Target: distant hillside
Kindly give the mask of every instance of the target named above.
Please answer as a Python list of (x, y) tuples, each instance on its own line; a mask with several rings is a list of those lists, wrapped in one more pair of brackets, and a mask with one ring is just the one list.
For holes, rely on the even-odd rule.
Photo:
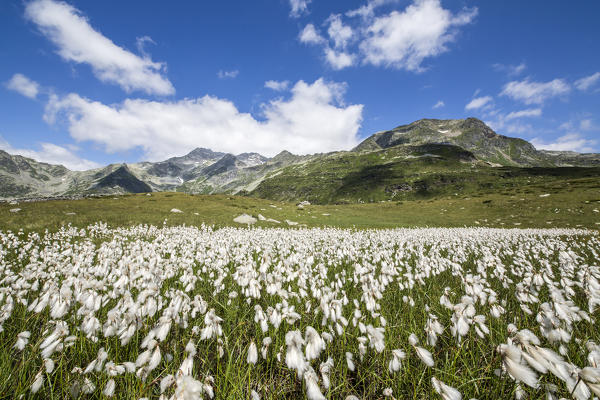
[(555, 166), (550, 157), (538, 151), (528, 142), (522, 139), (509, 137), (497, 134), (483, 122), (474, 118), (469, 118), (464, 120), (447, 120), (425, 119), (417, 121), (407, 125), (400, 126), (389, 131), (379, 132), (366, 139), (353, 150), (359, 152), (379, 150), (401, 145), (408, 145), (412, 146), (432, 143), (456, 145), (470, 151), (480, 160), (488, 162), (494, 165), (511, 166)]
[(538, 151), (527, 141), (498, 134), (479, 119), (469, 118), (457, 120), (424, 119), (370, 136), (352, 150), (308, 155), (295, 155), (285, 150), (270, 159), (256, 153), (227, 154), (204, 148), (196, 148), (186, 155), (157, 162), (144, 162), (112, 165), (88, 171), (71, 171), (63, 166), (48, 164), (0, 151), (0, 198), (65, 196), (89, 194), (134, 193), (154, 191), (179, 191), (189, 193), (237, 193), (273, 199), (308, 200), (321, 203), (377, 201), (427, 197), (450, 193), (489, 190), (500, 190), (507, 185), (527, 184), (527, 180), (547, 174), (549, 178), (566, 174), (577, 176), (596, 174), (598, 168), (560, 168), (565, 167), (600, 167), (600, 155), (565, 152)]

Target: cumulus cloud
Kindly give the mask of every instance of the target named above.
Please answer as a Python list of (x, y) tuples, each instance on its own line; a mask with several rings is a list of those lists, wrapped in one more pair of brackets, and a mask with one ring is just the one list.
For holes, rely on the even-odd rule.
[(517, 111), (511, 112), (503, 118), (507, 121), (514, 119), (528, 117), (537, 117), (541, 116), (542, 112), (542, 108), (534, 108), (532, 109), (528, 109)]
[(333, 69), (338, 70), (354, 65), (355, 55), (341, 51), (339, 52), (333, 49), (329, 48), (325, 48), (325, 57), (327, 62)]
[(386, 15), (374, 18), (366, 30), (366, 37), (359, 46), (364, 56), (364, 62), (378, 66), (390, 67), (412, 71), (422, 71), (423, 69), (421, 65), (424, 59), (438, 55), (448, 50), (447, 45), (455, 39), (457, 27), (471, 23), (477, 14), (477, 8), (465, 10), (455, 15), (450, 11), (442, 7), (439, 0), (416, 0), (402, 12), (394, 11)]
[(318, 32), (313, 24), (307, 24), (300, 34), (299, 37), (300, 42), (312, 45), (322, 45), (325, 59), (328, 65), (334, 69), (339, 70), (354, 65), (356, 58), (354, 54), (343, 50), (354, 35), (352, 30), (349, 26), (342, 24), (340, 15), (331, 15), (328, 20), (329, 24), (328, 33), (332, 46), (329, 45), (327, 40), (322, 36)]
[(589, 89), (595, 85), (600, 81), (600, 72), (597, 72), (593, 74), (575, 81), (575, 87), (580, 90), (585, 91)]
[(129, 99), (118, 105), (109, 105), (87, 99), (73, 93), (61, 98), (52, 96), (46, 108), (45, 118), (50, 124), (64, 120), (72, 137), (78, 141), (89, 141), (102, 145), (110, 152), (141, 148), (149, 160), (160, 160), (171, 156), (184, 154), (194, 148), (199, 146), (232, 153), (257, 152), (271, 157), (285, 148), (300, 154), (348, 149), (358, 144), (357, 132), (361, 124), (363, 105), (343, 105), (345, 85), (319, 79), (312, 83), (298, 81), (291, 89), (291, 95), (287, 98), (278, 98), (262, 105), (262, 118), (258, 120), (250, 114), (240, 112), (231, 101), (211, 96), (169, 102)]
[(264, 86), (267, 88), (277, 91), (282, 91), (286, 90), (289, 86), (290, 82), (288, 80), (282, 81), (268, 80), (270, 81), (266, 81)]
[(235, 70), (227, 71), (219, 70), (217, 74), (218, 78), (221, 79), (233, 79), (237, 77), (239, 73), (239, 70)]
[(562, 136), (552, 142), (547, 142), (539, 138), (535, 138), (530, 142), (538, 149), (560, 151), (574, 151), (584, 153), (594, 152), (595, 145), (597, 144), (597, 141), (584, 138), (579, 133), (569, 133)]
[(568, 94), (571, 89), (570, 85), (562, 79), (557, 79), (547, 82), (533, 82), (526, 79), (522, 81), (512, 81), (506, 84), (502, 90), (501, 95), (507, 96), (515, 100), (519, 100), (526, 104), (541, 104), (551, 98)]
[(325, 38), (320, 35), (313, 24), (309, 23), (305, 27), (300, 33), (299, 38), (300, 42), (308, 44), (320, 44), (326, 42)]
[(290, 12), (290, 16), (294, 18), (297, 18), (306, 13), (308, 13), (308, 5), (310, 4), (312, 0), (289, 0), (291, 9)]
[(490, 104), (493, 100), (491, 96), (481, 96), (483, 97), (478, 97), (471, 100), (465, 107), (466, 110), (474, 110), (482, 108)]
[(436, 109), (441, 108), (445, 106), (445, 105), (444, 101), (440, 100), (431, 108)]
[(416, 0), (403, 11), (395, 11), (375, 17), (375, 8), (395, 0), (373, 0), (357, 9), (346, 12), (346, 17), (363, 17), (350, 23), (343, 23), (341, 14), (333, 14), (325, 22), (328, 26), (328, 40), (320, 35), (313, 24), (306, 25), (299, 35), (299, 40), (304, 43), (323, 46), (326, 61), (336, 69), (340, 69), (357, 64), (356, 60), (360, 57), (362, 63), (417, 72), (423, 71), (422, 63), (427, 58), (436, 56), (449, 50), (447, 45), (455, 40), (459, 27), (471, 23), (477, 14), (477, 8), (465, 9), (455, 14), (441, 6), (440, 0)]
[(14, 155), (19, 155), (39, 161), (51, 164), (58, 164), (63, 165), (72, 170), (86, 170), (100, 167), (100, 164), (77, 156), (74, 152), (64, 147), (49, 143), (40, 143), (41, 150), (23, 149), (15, 148), (1, 137), (0, 138), (0, 149)]
[(353, 31), (351, 27), (342, 23), (341, 17), (338, 13), (330, 16), (328, 20), (329, 22), (328, 34), (330, 38), (333, 42), (336, 48), (344, 48), (353, 37)]
[(146, 54), (142, 57), (132, 53), (117, 45), (92, 27), (86, 17), (77, 9), (67, 3), (50, 0), (35, 0), (26, 4), (25, 15), (28, 20), (32, 21), (47, 38), (57, 46), (59, 55), (65, 60), (90, 65), (95, 76), (102, 81), (118, 85), (127, 92), (136, 91), (142, 91), (148, 94), (166, 95), (173, 94), (175, 90), (170, 81), (162, 75), (166, 68), (164, 63), (154, 62)]
[(6, 82), (6, 87), (11, 90), (15, 91), (24, 96), (32, 99), (36, 98), (39, 92), (39, 85), (37, 82), (33, 81), (22, 74), (16, 72), (8, 82)]

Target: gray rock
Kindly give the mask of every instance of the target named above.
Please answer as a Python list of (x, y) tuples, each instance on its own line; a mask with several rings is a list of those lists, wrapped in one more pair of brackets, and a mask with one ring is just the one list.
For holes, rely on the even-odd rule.
[(243, 215), (238, 216), (233, 219), (234, 222), (242, 224), (249, 224), (247, 225), (253, 224), (257, 222), (257, 219), (251, 216), (246, 214), (241, 214)]

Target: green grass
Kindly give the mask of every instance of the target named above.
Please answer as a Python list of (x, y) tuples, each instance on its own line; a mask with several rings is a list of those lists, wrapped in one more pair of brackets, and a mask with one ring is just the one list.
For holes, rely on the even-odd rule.
[[(43, 231), (47, 229), (53, 231), (70, 224), (81, 228), (102, 220), (112, 226), (129, 226), (138, 224), (199, 226), (203, 224), (221, 226), (236, 226), (232, 218), (244, 213), (256, 216), (261, 215), (281, 221), (280, 225), (259, 220), (256, 225), (265, 227), (286, 226), (285, 219), (311, 227), (330, 226), (348, 228), (422, 227), (427, 226), (446, 227), (479, 226), (512, 228), (517, 227), (582, 227), (595, 229), (600, 228), (600, 213), (593, 210), (600, 210), (600, 189), (595, 181), (584, 178), (537, 186), (535, 184), (498, 193), (479, 194), (474, 196), (450, 195), (432, 199), (395, 201), (361, 204), (311, 205), (302, 210), (297, 208), (295, 203), (275, 201), (239, 196), (215, 195), (192, 195), (172, 192), (154, 193), (150, 197), (143, 194), (73, 200), (58, 200), (39, 202), (21, 203), (17, 205), (0, 204), (0, 229), (5, 230)], [(171, 208), (183, 210), (182, 214), (170, 213)], [(22, 208), (19, 213), (10, 213), (10, 208)], [(544, 194), (551, 194), (546, 197), (539, 197)]]

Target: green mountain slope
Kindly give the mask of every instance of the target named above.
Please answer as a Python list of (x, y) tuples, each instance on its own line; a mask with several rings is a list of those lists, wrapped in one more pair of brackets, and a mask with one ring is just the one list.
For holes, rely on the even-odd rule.
[(386, 131), (378, 132), (366, 139), (353, 150), (297, 156), (285, 150), (270, 159), (256, 153), (243, 153), (236, 155), (198, 148), (183, 156), (156, 162), (141, 162), (127, 165), (115, 164), (87, 171), (71, 171), (63, 166), (48, 164), (0, 151), (0, 198), (68, 196), (96, 193), (132, 193), (152, 191), (177, 191), (194, 194), (237, 193), (258, 197), (287, 200), (307, 200), (320, 203), (343, 202), (364, 202), (428, 197), (460, 192), (471, 193), (488, 190), (501, 190), (512, 185), (526, 185), (531, 180), (543, 175), (551, 180), (556, 173), (575, 176), (595, 174), (596, 169), (555, 169), (559, 167), (600, 167), (600, 155), (565, 152), (538, 151), (527, 141), (498, 134), (479, 119), (470, 118), (455, 120), (424, 119)]
[(456, 194), (474, 196), (484, 193), (503, 192), (541, 182), (548, 182), (560, 179), (600, 178), (600, 168), (570, 167), (493, 167), (487, 162), (479, 160), (473, 154), (457, 146), (444, 144), (427, 144), (418, 146), (401, 145), (377, 151), (337, 153), (310, 161), (302, 165), (292, 165), (285, 168), (278, 174), (262, 181), (248, 196), (278, 200), (307, 200), (316, 204), (339, 203), (352, 203), (425, 199)]

